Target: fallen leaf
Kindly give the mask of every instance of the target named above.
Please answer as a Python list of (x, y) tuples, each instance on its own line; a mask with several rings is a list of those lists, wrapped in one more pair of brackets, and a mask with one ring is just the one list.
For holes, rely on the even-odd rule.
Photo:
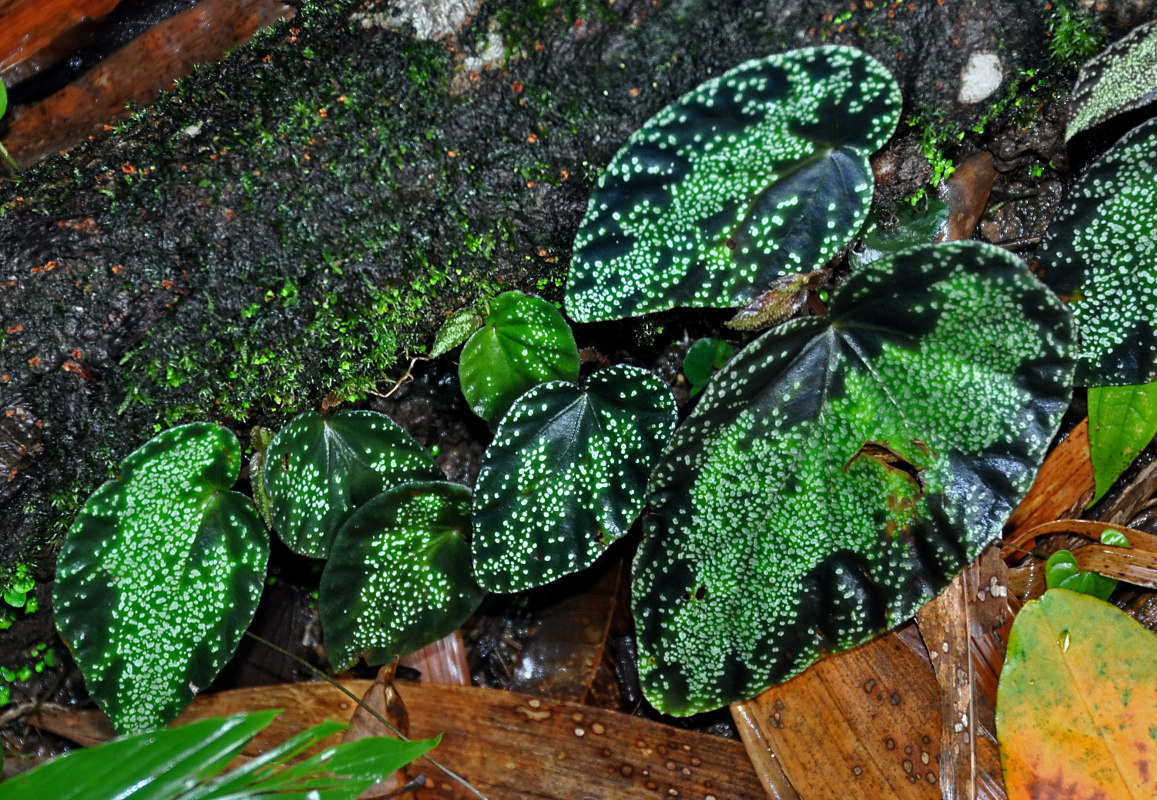
[(1010, 800), (1045, 800), (1151, 798), (1157, 795), (1157, 638), (1114, 606), (1093, 597), (1059, 588), (1024, 606), (1013, 625), (998, 693), (997, 727), (1006, 784)]

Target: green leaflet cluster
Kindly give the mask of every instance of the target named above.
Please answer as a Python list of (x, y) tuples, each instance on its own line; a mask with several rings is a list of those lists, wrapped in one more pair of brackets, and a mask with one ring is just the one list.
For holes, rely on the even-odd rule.
[(163, 432), (123, 460), (119, 477), (96, 490), (69, 531), (58, 562), (53, 604), (57, 626), (84, 672), (88, 689), (119, 730), (136, 731), (160, 726), (175, 717), (201, 688), (207, 687), (232, 654), (254, 614), (262, 589), (270, 547), (262, 525), (248, 498), (230, 490), (239, 473), (241, 449), (232, 432), (213, 424), (194, 423)]
[[(159, 800), (223, 800), (254, 797), (296, 797), (311, 800), (354, 800), (375, 783), (432, 749), (439, 739), (411, 741), (374, 737), (343, 743), (300, 761), (301, 752), (347, 728), (331, 721), (310, 728), (222, 775), (234, 757), (281, 713), (275, 710), (204, 719), (165, 730), (122, 737), (95, 747), (71, 751), (21, 775), (6, 780), (3, 787), (4, 800), (111, 800), (133, 796)], [(289, 767), (288, 760), (300, 758)]]
[(677, 715), (699, 712), (742, 699), (795, 674), (825, 653), (847, 649), (909, 618), (997, 535), (1016, 502), (1027, 491), (1070, 397), (1072, 368), (1069, 323), (1062, 306), (1014, 257), (992, 246), (956, 243), (915, 248), (873, 262), (852, 275), (833, 298), (829, 317), (794, 320), (752, 342), (719, 372), (670, 443), (652, 476), (645, 538), (636, 559), (633, 591), (643, 691), (657, 708)]
[(1080, 347), (1076, 383), (1085, 386), (1144, 384), (1157, 378), (1157, 240), (1152, 233), (1157, 226), (1157, 194), (1153, 177), (1157, 171), (1157, 119), (1136, 127), (1079, 177), (1071, 191), (1070, 196), (1050, 226), (1037, 256), (1045, 283), (1068, 302), (1073, 314)]
[(576, 237), (565, 303), (571, 319), (582, 322), (622, 318), (684, 306), (728, 307), (756, 298), (779, 275), (817, 270), (845, 245), (864, 222), (872, 196), (873, 182), (868, 156), (885, 143), (895, 129), (903, 99), (892, 76), (875, 60), (853, 48), (828, 46), (796, 50), (748, 62), (703, 84), (658, 113), (631, 136), (600, 177)]

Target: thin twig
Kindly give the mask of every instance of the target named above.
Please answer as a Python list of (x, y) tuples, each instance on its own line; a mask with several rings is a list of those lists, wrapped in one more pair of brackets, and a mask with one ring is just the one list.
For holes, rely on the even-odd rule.
[[(411, 740), (391, 723), (354, 693), (323, 671), (298, 656), (263, 638), (247, 630), (245, 635), (282, 655), (290, 658), (345, 694), (403, 741)], [(459, 783), (481, 800), (489, 800), (468, 781), (434, 759), (428, 755), (423, 755), (425, 759), (451, 779)]]

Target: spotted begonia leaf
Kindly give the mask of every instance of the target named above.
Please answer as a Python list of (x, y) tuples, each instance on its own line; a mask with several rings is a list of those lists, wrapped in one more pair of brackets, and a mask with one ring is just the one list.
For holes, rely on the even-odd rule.
[(538, 586), (589, 566), (615, 541), (624, 535), (642, 510), (649, 473), (674, 428), (677, 412), (671, 389), (648, 371), (620, 364), (594, 373), (583, 388), (561, 381), (542, 384), (520, 398), (503, 421), (484, 457), (476, 488), (474, 508), (474, 564), (479, 583), (489, 591), (510, 592)]
[(231, 431), (215, 425), (197, 422), (162, 432), (122, 461), (119, 477), (103, 485), (90, 497), (68, 533), (59, 559), (53, 601), (57, 626), (85, 676), (86, 687), (121, 732), (153, 729), (173, 719), (214, 677), (231, 656), (256, 609), (263, 586), (270, 541), (250, 499), (229, 490), (239, 476), (241, 448)]
[(299, 414), (277, 434), (267, 453), (265, 468), (265, 486), (270, 498), (270, 511), (277, 533), (292, 551), (314, 558), (328, 558), (334, 534), (354, 510), (382, 491), (409, 481), (443, 479), (444, 475), (427, 451), (386, 415), (369, 411), (342, 411), (327, 419), (314, 411)]
[(1135, 28), (1082, 66), (1070, 95), (1070, 103), (1073, 110), (1065, 134), (1066, 141), (1080, 133), (1122, 113), (1142, 107), (1157, 98), (1157, 25), (1152, 22)]
[(471, 490), (443, 481), (406, 483), (377, 496), (358, 510), (338, 531), (330, 559), (323, 573), (319, 594), (319, 608), (328, 656), (338, 672), (350, 667), (364, 654), (370, 664), (380, 664), (420, 648), (451, 633), (475, 611), (484, 596), (472, 574), (469, 542)]
[(579, 375), (580, 360), (573, 334), (559, 311), (550, 303), (540, 298), (511, 290), (489, 300), (483, 316), (483, 326), (465, 344), (460, 358), (459, 377), (463, 394), (474, 412), (495, 427), (520, 395), (537, 384), (552, 380), (575, 381)]
[(1075, 381), (1082, 386), (1143, 384), (1157, 379), (1157, 236), (1157, 178), (1157, 119), (1135, 128), (1077, 179), (1068, 199), (1049, 228), (1038, 254), (1044, 281), (1070, 304), (1079, 341), (1079, 358)]
[(825, 46), (802, 49), (747, 62), (706, 82), (655, 115), (628, 140), (601, 175), (575, 240), (566, 298), (567, 313), (577, 321), (616, 319), (683, 306), (730, 307), (752, 300), (781, 275), (818, 269), (846, 244), (864, 222), (872, 196), (874, 178), (867, 158), (891, 137), (901, 110), (901, 92), (889, 72), (872, 58), (850, 47)]
[(1157, 773), (1152, 769), (1157, 752), (1154, 710), (1157, 706), (1157, 640), (1153, 633), (1112, 605), (1089, 595), (1058, 588), (1047, 591), (1039, 600), (1027, 602), (1013, 623), (997, 694), (996, 726), (1006, 787), (1010, 800), (1037, 798), (1157, 798)]
[(636, 560), (633, 586), (642, 689), (657, 709), (676, 714), (695, 713), (748, 697), (801, 671), (824, 653), (845, 650), (905, 620), (934, 595), (993, 538), (1034, 477), (1071, 394), (1071, 329), (1063, 305), (1014, 257), (993, 246), (960, 242), (913, 248), (861, 267), (834, 295), (828, 316), (793, 320), (755, 340), (716, 374), (697, 407), (674, 436), (651, 477), (644, 539)]

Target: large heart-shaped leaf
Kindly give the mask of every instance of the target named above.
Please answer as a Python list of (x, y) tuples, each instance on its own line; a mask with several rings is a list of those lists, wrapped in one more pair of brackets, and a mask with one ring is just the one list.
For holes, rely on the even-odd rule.
[(540, 385), (521, 397), (504, 419), (484, 457), (477, 484), (474, 511), (474, 561), (479, 584), (491, 591), (510, 592), (538, 586), (589, 566), (616, 540), (625, 534), (644, 506), (647, 477), (676, 423), (676, 407), (670, 388), (652, 374), (635, 367), (618, 365), (594, 373), (583, 390), (571, 383), (553, 382)]
[(1144, 384), (1157, 379), (1157, 236), (1157, 126), (1155, 119), (1134, 129), (1077, 179), (1065, 204), (1051, 224), (1038, 254), (1045, 282), (1070, 304), (1080, 344), (1076, 383), (1083, 386)]
[(269, 538), (249, 498), (228, 490), (238, 478), (242, 451), (232, 432), (216, 425), (197, 423), (166, 430), (124, 459), (118, 479), (105, 484), (90, 497), (68, 533), (59, 561), (53, 601), (57, 625), (83, 672), (87, 688), (121, 732), (155, 728), (173, 719), (201, 688), (207, 687), (234, 651), (255, 610), (261, 593), (269, 551)]
[(600, 177), (575, 240), (566, 298), (567, 313), (577, 321), (615, 319), (684, 306), (728, 307), (743, 304), (767, 289), (776, 276), (818, 269), (851, 239), (866, 217), (874, 186), (868, 157), (891, 137), (901, 110), (901, 92), (890, 74), (875, 60), (853, 48), (826, 46), (796, 50), (748, 62), (704, 83), (658, 113), (630, 137)]
[(349, 667), (364, 653), (371, 664), (381, 664), (440, 639), (462, 624), (479, 605), (483, 595), (472, 575), (469, 540), (471, 490), (442, 481), (403, 484), (376, 497), (357, 511), (339, 530), (320, 585), (319, 607), (328, 656), (338, 672)]
[(1157, 755), (1157, 637), (1115, 607), (1090, 595), (1052, 588), (1038, 600), (1027, 603), (1014, 620), (998, 690), (996, 724), (1009, 800), (1039, 798), (1157, 798), (1157, 775), (1152, 766)]
[(463, 393), (472, 410), (495, 427), (518, 397), (533, 386), (552, 380), (575, 381), (579, 375), (580, 360), (573, 334), (559, 311), (550, 303), (540, 298), (513, 291), (494, 296), (485, 306), (482, 327), (464, 344), (459, 367), (459, 377)]
[(689, 714), (743, 699), (800, 671), (824, 653), (846, 649), (910, 617), (991, 540), (1031, 482), (1071, 395), (1070, 322), (1063, 306), (1013, 255), (975, 242), (916, 247), (867, 265), (850, 277), (831, 302), (830, 317), (793, 320), (754, 341), (715, 375), (694, 412), (677, 432), (652, 476), (646, 534), (635, 563), (634, 594), (642, 686), (653, 705), (670, 713)]
[(388, 416), (370, 411), (342, 411), (327, 419), (314, 411), (297, 416), (277, 434), (267, 453), (264, 475), (274, 527), (285, 543), (297, 553), (316, 558), (327, 558), (335, 532), (354, 510), (382, 491), (409, 481), (444, 479), (444, 475), (430, 455)]

